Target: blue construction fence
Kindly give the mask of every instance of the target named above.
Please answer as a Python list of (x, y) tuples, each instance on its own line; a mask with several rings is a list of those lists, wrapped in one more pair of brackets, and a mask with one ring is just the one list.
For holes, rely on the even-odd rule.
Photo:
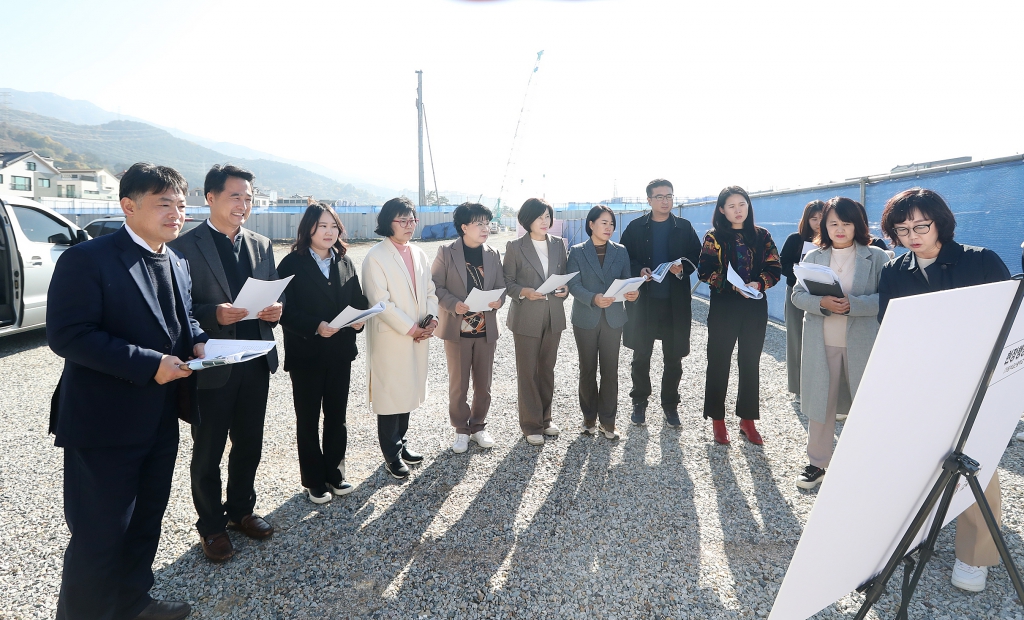
[[(756, 224), (767, 229), (780, 248), (789, 234), (795, 232), (804, 207), (810, 200), (827, 200), (835, 196), (844, 196), (861, 201), (862, 193), (872, 235), (882, 236), (879, 226), (880, 217), (885, 204), (895, 194), (913, 187), (924, 187), (936, 191), (946, 200), (956, 217), (956, 241), (964, 244), (983, 246), (997, 252), (1013, 274), (1021, 271), (1021, 244), (1024, 240), (1024, 209), (1020, 206), (1024, 192), (1024, 157), (1009, 161), (945, 167), (936, 171), (922, 170), (917, 173), (869, 178), (851, 183), (790, 191), (759, 194), (751, 197)], [(677, 207), (673, 213), (689, 220), (700, 237), (711, 228), (711, 220), (715, 205), (712, 201)], [(785, 281), (767, 291), (770, 318), (784, 323)], [(563, 222), (563, 236), (572, 245), (587, 240), (583, 219), (572, 219)], [(633, 220), (644, 215), (646, 211), (617, 213), (617, 226), (613, 240), (618, 241), (620, 232)], [(707, 284), (701, 283), (695, 293), (707, 298)], [(899, 255), (906, 251), (901, 248), (894, 248)], [(693, 274), (690, 286), (698, 282)]]

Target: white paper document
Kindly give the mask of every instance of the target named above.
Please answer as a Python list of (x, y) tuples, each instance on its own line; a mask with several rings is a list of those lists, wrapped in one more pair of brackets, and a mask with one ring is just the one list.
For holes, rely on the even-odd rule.
[(205, 344), (205, 358), (192, 360), (185, 364), (191, 369), (196, 370), (212, 367), (245, 362), (265, 355), (276, 346), (275, 341), (251, 340), (211, 339)]
[(670, 272), (671, 267), (677, 265), (681, 265), (683, 261), (689, 263), (696, 272), (696, 267), (689, 259), (682, 257), (674, 261), (663, 263), (653, 270), (651, 276), (654, 281), (660, 284)]
[(640, 286), (646, 281), (646, 277), (641, 276), (633, 278), (625, 279), (626, 280), (618, 279), (614, 280), (602, 297), (614, 297), (616, 301), (625, 301), (625, 294), (631, 292), (639, 290)]
[(578, 271), (563, 275), (551, 275), (541, 286), (536, 289), (537, 293), (544, 295), (554, 292), (555, 290), (564, 286), (578, 274)]
[(499, 300), (504, 292), (506, 288), (485, 291), (478, 288), (474, 288), (467, 297), (464, 303), (469, 306), (470, 312), (482, 312), (492, 310), (488, 304)]
[(804, 242), (803, 247), (801, 253), (801, 260), (805, 255), (811, 251), (820, 248), (812, 242)]
[(760, 299), (764, 296), (760, 291), (747, 285), (729, 263), (727, 270), (727, 281), (734, 286), (746, 297), (754, 299)]
[(369, 309), (357, 309), (350, 306), (344, 309), (328, 324), (330, 328), (340, 329), (359, 322), (363, 322), (370, 317), (383, 312), (385, 308), (384, 302), (379, 302)]
[(243, 320), (256, 319), (259, 312), (277, 302), (294, 275), (278, 280), (261, 280), (249, 277), (232, 303), (233, 308), (244, 308), (250, 312)]

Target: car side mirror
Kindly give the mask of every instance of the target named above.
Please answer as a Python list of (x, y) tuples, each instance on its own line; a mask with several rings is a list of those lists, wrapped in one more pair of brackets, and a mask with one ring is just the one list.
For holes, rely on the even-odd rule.
[(71, 245), (71, 240), (66, 233), (56, 233), (47, 238), (48, 243), (58, 245)]
[(76, 238), (75, 243), (81, 243), (86, 241), (90, 239), (89, 235), (86, 231), (82, 229), (78, 229), (76, 234)]

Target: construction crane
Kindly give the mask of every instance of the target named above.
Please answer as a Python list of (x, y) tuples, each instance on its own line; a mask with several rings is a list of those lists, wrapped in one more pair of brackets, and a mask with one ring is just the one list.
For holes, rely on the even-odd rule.
[(519, 141), (520, 128), (523, 122), (524, 113), (534, 75), (537, 73), (544, 51), (542, 50), (537, 53), (537, 57), (533, 69), (530, 74), (516, 126), (511, 147), (504, 174), (495, 209), (495, 216), (500, 218), (502, 210), (502, 201), (504, 197), (504, 192), (509, 172)]

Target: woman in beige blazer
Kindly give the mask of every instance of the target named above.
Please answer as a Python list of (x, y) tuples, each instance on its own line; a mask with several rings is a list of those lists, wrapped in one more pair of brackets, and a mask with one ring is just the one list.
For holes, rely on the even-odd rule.
[[(437, 335), (443, 340), (449, 373), (449, 409), (450, 421), (456, 432), (453, 453), (466, 452), (470, 439), (483, 448), (491, 448), (495, 442), (484, 426), (491, 399), (491, 385), (494, 354), (499, 334), (497, 312), (504, 302), (505, 296), (489, 304), (489, 310), (472, 312), (465, 302), (471, 290), (489, 291), (504, 288), (504, 279), (499, 253), (486, 245), (492, 213), (488, 208), (480, 204), (466, 202), (453, 212), (453, 219), (459, 239), (440, 247), (432, 267), (432, 275), (440, 306), (440, 322)], [(471, 375), (473, 384), (473, 401), (471, 407), (467, 400)]]
[(508, 242), (503, 264), (506, 293), (512, 301), (507, 322), (514, 338), (518, 379), (518, 405), (521, 429), (530, 445), (544, 444), (544, 435), (557, 436), (561, 431), (552, 421), (551, 406), (554, 388), (554, 369), (560, 337), (566, 326), (564, 303), (569, 290), (564, 286), (546, 296), (535, 292), (551, 275), (566, 273), (567, 249), (564, 239), (546, 234), (554, 218), (553, 207), (543, 199), (531, 198), (524, 203), (518, 214), (518, 221), (528, 232), (518, 239)]
[(368, 371), (367, 397), (373, 412), (377, 415), (379, 441), (389, 474), (400, 479), (407, 478), (410, 472), (405, 463), (420, 463), (424, 457), (405, 446), (410, 412), (420, 406), (427, 397), (428, 341), (437, 325), (438, 301), (431, 276), (429, 259), (421, 249), (410, 244), (418, 220), (412, 202), (403, 197), (386, 201), (378, 216), (376, 234), (387, 237), (369, 251), (362, 263), (362, 280), (365, 294), (371, 307), (383, 301), (385, 310), (369, 319), (366, 330)]

